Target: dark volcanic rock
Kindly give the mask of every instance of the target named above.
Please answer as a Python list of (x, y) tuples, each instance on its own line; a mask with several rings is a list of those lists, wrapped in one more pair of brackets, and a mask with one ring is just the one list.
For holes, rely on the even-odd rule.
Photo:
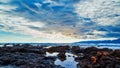
[(15, 68), (18, 68), (16, 67), (20, 68), (63, 68), (63, 67), (55, 65), (54, 62), (56, 58), (54, 57), (46, 57), (45, 54), (46, 52), (44, 48), (40, 46), (30, 46), (29, 44), (26, 44), (22, 45), (16, 45), (12, 47), (6, 47), (8, 46), (4, 47), (0, 47), (0, 66), (6, 66), (10, 65), (15, 66)]
[(83, 49), (78, 46), (72, 46), (71, 51), (72, 49), (72, 52), (76, 54), (81, 53), (85, 52), (84, 51), (84, 49)]
[[(120, 50), (114, 50), (106, 48), (100, 49), (95, 47), (81, 48), (78, 46), (56, 46), (49, 48), (45, 48), (42, 46), (33, 46), (29, 44), (14, 44), (14, 46), (10, 47), (12, 46), (6, 46), (10, 44), (5, 44), (5, 46), (4, 47), (0, 47), (0, 66), (8, 66), (8, 65), (12, 66), (16, 68), (63, 68), (63, 67), (55, 65), (54, 62), (57, 59), (55, 58), (59, 58), (62, 61), (66, 60), (66, 56), (65, 54), (66, 52), (70, 52), (78, 56), (73, 58), (78, 62), (77, 67), (80, 68), (120, 68)], [(53, 57), (51, 56), (47, 57), (45, 56), (46, 52), (50, 52), (50, 53), (54, 52), (58, 52), (60, 53), (56, 56), (58, 57)]]
[(66, 57), (65, 52), (61, 52), (57, 55), (58, 57), (61, 61), (67, 60), (66, 59)]
[(88, 47), (90, 48), (86, 48), (84, 54), (85, 56), (81, 58), (76, 58), (76, 59), (79, 63), (78, 64), (78, 68), (80, 67), (81, 68), (120, 68), (120, 50), (116, 50), (114, 51), (110, 49), (106, 48), (100, 49), (93, 47)]
[(115, 56), (120, 58), (120, 50), (114, 50), (111, 55)]
[(69, 50), (70, 50), (70, 46), (55, 46), (57, 47), (53, 47), (46, 49), (47, 51), (52, 53), (53, 52), (65, 52)]

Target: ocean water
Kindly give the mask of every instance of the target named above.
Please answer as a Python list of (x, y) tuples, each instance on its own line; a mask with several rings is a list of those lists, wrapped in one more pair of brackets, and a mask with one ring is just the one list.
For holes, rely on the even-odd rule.
[[(71, 53), (65, 53), (66, 57), (67, 58), (63, 61), (62, 61), (58, 58), (56, 59), (54, 63), (56, 64), (54, 65), (59, 65), (66, 68), (77, 68), (78, 61), (77, 63), (74, 58), (74, 57), (78, 57), (77, 56)], [(52, 53), (46, 52), (46, 56), (56, 56), (60, 53), (56, 52)]]
[[(120, 49), (120, 44), (110, 43), (101, 43), (97, 44), (91, 43), (82, 43), (78, 44), (64, 43), (27, 43), (34, 46), (45, 46), (45, 48), (49, 48), (53, 46), (67, 46), (65, 45), (74, 46), (79, 46), (84, 48), (89, 47), (94, 47), (101, 48), (105, 48), (116, 49)], [(10, 47), (14, 46), (11, 44), (18, 44), (16, 43), (12, 43), (6, 46)], [(2, 43), (1, 42), (0, 47), (3, 47), (4, 45), (4, 43)], [(20, 43), (21, 45), (25, 43)]]
[(93, 45), (90, 44), (86, 45), (78, 45), (83, 48), (92, 47), (103, 48), (116, 49), (120, 49), (120, 44), (97, 44), (99, 45), (91, 44)]

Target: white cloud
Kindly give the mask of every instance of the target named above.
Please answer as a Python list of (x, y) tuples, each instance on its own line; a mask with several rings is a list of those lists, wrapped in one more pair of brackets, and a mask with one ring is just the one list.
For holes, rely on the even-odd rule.
[(39, 8), (43, 5), (42, 4), (35, 2), (37, 3), (33, 3)]
[(114, 26), (118, 24), (119, 24), (120, 17), (114, 17), (110, 18), (108, 17), (104, 18), (105, 17), (101, 18), (98, 18), (94, 20), (97, 21), (99, 25), (109, 26), (110, 25)]
[(53, 0), (44, 0), (43, 3), (50, 3), (49, 7), (54, 6), (64, 6), (62, 5), (66, 6), (61, 2), (60, 1), (58, 2), (57, 2)]
[[(24, 31), (26, 35), (27, 34), (31, 33), (32, 34), (33, 33), (34, 35), (35, 31), (35, 30), (29, 28), (29, 26), (37, 27), (41, 28), (44, 27), (44, 24), (40, 22), (32, 22), (28, 20), (23, 18), (24, 17), (13, 16), (2, 14), (1, 13), (0, 20), (0, 21), (2, 25), (3, 23), (5, 28), (1, 29), (2, 30), (13, 32), (15, 32), (23, 31), (24, 34)], [(11, 28), (12, 26), (13, 30), (8, 30), (10, 26)], [(36, 32), (37, 33), (38, 33), (37, 29)], [(41, 33), (40, 31), (39, 34)], [(20, 32), (20, 33), (21, 33), (22, 32)], [(36, 35), (35, 34), (35, 36), (36, 36)]]
[(104, 31), (100, 31), (94, 30), (92, 33), (96, 35), (99, 35), (97, 34), (101, 35), (105, 35), (107, 33)]
[(101, 38), (95, 39), (97, 38), (93, 39), (95, 38), (91, 39), (81, 39), (81, 41), (91, 41), (102, 40), (114, 40), (119, 38)]
[(12, 0), (0, 0), (0, 2), (5, 3), (7, 3), (11, 1)]
[[(62, 42), (60, 43), (65, 42), (71, 42), (76, 41), (79, 39), (71, 38), (73, 37), (63, 35), (61, 32), (55, 32), (57, 31), (54, 32), (53, 30), (52, 33), (48, 33), (52, 31), (45, 30), (40, 31), (42, 30), (36, 30), (32, 28), (29, 28), (29, 26), (40, 28), (45, 28), (46, 27), (44, 23), (42, 22), (34, 22), (27, 19), (26, 18), (13, 15), (2, 13), (0, 16), (0, 24), (4, 26), (4, 27), (0, 29), (1, 30), (6, 32), (19, 33), (25, 35), (30, 35), (34, 38), (36, 39), (32, 40), (34, 39), (30, 40), (27, 41), (32, 41), (36, 42), (34, 41), (39, 42), (40, 40), (40, 42), (45, 42), (45, 41), (46, 40), (42, 40), (42, 41), (41, 40), (40, 38), (48, 39), (46, 41), (48, 42), (60, 42), (58, 43)], [(66, 41), (61, 39), (68, 39)], [(49, 29), (48, 26), (47, 29)], [(8, 41), (10, 41), (9, 39)], [(12, 39), (11, 41), (13, 41)]]
[[(48, 28), (44, 23), (45, 22), (36, 21), (32, 21), (24, 17), (23, 17), (16, 15), (16, 11), (15, 13), (11, 10), (13, 10), (19, 7), (17, 7), (13, 5), (9, 5), (1, 4), (0, 7), (0, 25), (4, 26), (0, 29), (0, 31), (2, 31), (16, 33), (22, 34), (25, 35), (29, 35), (33, 37), (34, 38), (36, 39), (32, 40), (34, 39), (29, 40), (31, 39), (25, 40), (28, 41), (35, 41), (33, 42), (38, 41), (38, 42), (40, 41), (45, 42), (49, 41), (47, 42), (70, 42), (78, 40), (78, 39), (73, 38), (69, 36), (64, 35), (60, 32), (54, 31), (56, 29), (52, 30), (49, 30), (49, 26)], [(29, 9), (30, 10), (38, 14), (42, 12), (39, 12), (33, 9), (26, 5), (27, 4), (22, 3), (22, 5), (23, 5)], [(13, 14), (9, 14), (8, 12), (4, 12), (7, 11), (13, 12)], [(29, 27), (31, 27), (38, 27), (35, 29)], [(38, 30), (41, 29), (44, 28), (47, 30)], [(46, 40), (41, 40), (41, 38), (44, 39), (48, 39)], [(10, 39), (8, 39), (7, 42), (10, 42)], [(36, 5), (37, 6), (39, 6), (38, 2)], [(16, 39), (11, 39), (11, 41), (15, 40)], [(18, 39), (17, 42), (19, 41)], [(25, 41), (24, 39), (23, 40)], [(64, 39), (66, 40), (63, 40)]]
[(0, 4), (0, 10), (4, 11), (8, 11), (18, 8), (16, 6), (6, 5)]
[[(101, 39), (101, 35), (104, 36), (108, 33), (104, 31), (99, 31), (95, 28), (100, 25), (104, 26), (115, 25), (119, 24), (117, 23), (120, 19), (119, 15), (118, 17), (112, 16), (115, 14), (120, 14), (119, 8), (117, 5), (119, 1), (119, 0), (112, 1), (108, 0), (84, 0), (75, 5), (76, 11), (79, 15), (83, 17), (92, 19), (93, 22), (97, 22), (94, 24), (89, 26), (89, 25), (91, 22), (91, 20), (89, 20), (81, 19), (81, 22), (77, 23), (75, 22), (69, 23), (72, 25), (66, 25), (68, 24), (63, 22), (65, 21), (73, 19), (76, 20), (75, 16), (70, 14), (66, 12), (64, 17), (59, 17), (64, 14), (60, 13), (62, 12), (54, 14), (52, 11), (48, 11), (44, 10), (41, 8), (42, 4), (35, 2), (37, 3), (33, 3), (38, 7), (39, 10), (37, 10), (24, 2), (21, 2), (22, 6), (23, 7), (29, 9), (24, 12), (17, 12), (11, 11), (17, 8), (21, 8), (21, 6), (15, 7), (17, 6), (11, 5), (0, 4), (0, 25), (5, 26), (0, 28), (0, 31), (4, 31), (8, 32), (17, 33), (28, 35), (31, 35), (33, 38), (31, 40), (29, 39), (25, 41), (33, 41), (52, 42), (72, 42), (79, 41), (80, 38), (82, 40), (87, 39)], [(52, 6), (60, 6), (69, 7), (73, 7), (72, 4), (65, 4), (64, 5), (63, 0), (61, 1), (58, 2), (53, 0), (45, 0), (44, 3), (50, 3), (49, 8)], [(30, 11), (34, 12), (33, 14), (29, 14)], [(7, 12), (4, 11), (9, 11), (12, 13), (10, 14)], [(64, 8), (65, 11), (69, 11), (69, 8), (68, 10)], [(73, 26), (74, 24), (78, 25), (74, 27)], [(48, 40), (43, 40), (43, 39), (47, 39)], [(71, 11), (73, 10), (71, 9), (70, 9)], [(87, 25), (85, 24), (88, 23)], [(87, 26), (89, 27), (84, 27)], [(44, 23), (43, 21), (44, 19)], [(104, 39), (106, 39), (105, 37)], [(67, 1), (65, 0), (64, 1)], [(39, 19), (40, 18), (42, 19)], [(82, 22), (84, 23), (81, 23)], [(51, 25), (48, 25), (49, 24)]]
[(110, 0), (84, 0), (86, 1), (81, 1), (77, 4), (75, 4), (76, 11), (74, 12), (77, 12), (80, 16), (88, 18), (89, 18), (93, 19), (91, 20), (98, 23), (97, 24), (105, 26), (108, 25), (114, 25), (118, 24), (118, 20), (120, 20), (120, 17), (109, 17), (112, 15), (116, 14), (120, 14), (120, 6), (118, 6), (118, 4), (120, 1), (120, 0), (112, 0), (114, 1)]

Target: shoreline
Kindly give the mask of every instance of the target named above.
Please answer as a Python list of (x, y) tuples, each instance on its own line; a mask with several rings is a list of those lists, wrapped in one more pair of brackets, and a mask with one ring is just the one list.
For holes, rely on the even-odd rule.
[[(19, 45), (21, 44), (16, 44), (12, 46), (8, 46), (6, 45), (2, 47), (0, 47), (0, 65), (1, 67), (6, 66), (13, 66), (10, 68), (66, 68), (68, 67), (63, 64), (70, 65), (70, 63), (68, 61), (72, 60), (71, 61), (75, 62), (75, 65), (72, 65), (77, 67), (75, 68), (120, 68), (120, 49), (116, 49), (102, 48), (92, 47), (94, 46), (84, 48), (79, 46), (67, 46), (69, 45), (63, 46), (33, 46), (30, 44), (25, 44)], [(58, 64), (63, 62), (65, 61), (67, 62), (62, 64), (64, 65)], [(57, 64), (54, 62), (58, 61), (59, 59), (59, 63)], [(59, 53), (56, 55), (52, 53), (54, 53)], [(46, 57), (48, 51), (49, 55), (47, 56)], [(68, 60), (67, 60), (68, 58), (72, 58)], [(50, 55), (53, 54), (52, 56)]]

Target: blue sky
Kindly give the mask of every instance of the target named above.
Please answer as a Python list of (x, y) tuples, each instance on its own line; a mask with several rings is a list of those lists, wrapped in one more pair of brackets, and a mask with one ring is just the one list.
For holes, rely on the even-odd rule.
[(83, 40), (110, 40), (118, 38), (120, 38), (120, 0), (0, 0), (0, 42), (40, 42), (44, 43), (49, 42), (57, 42), (61, 43), (66, 42), (75, 42)]

